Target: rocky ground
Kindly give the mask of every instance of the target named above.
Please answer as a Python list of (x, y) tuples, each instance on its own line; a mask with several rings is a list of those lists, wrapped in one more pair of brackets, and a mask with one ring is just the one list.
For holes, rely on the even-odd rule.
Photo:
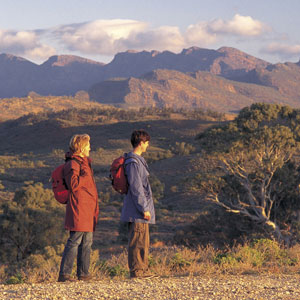
[(182, 299), (202, 299), (209, 300), (228, 299), (232, 300), (253, 299), (262, 300), (260, 299), (276, 300), (283, 299), (296, 300), (300, 299), (300, 294), (299, 275), (274, 275), (270, 276), (264, 275), (253, 275), (231, 276), (226, 275), (214, 277), (180, 277), (158, 278), (143, 280), (109, 280), (85, 282), (59, 283), (26, 284), (14, 285), (0, 285), (0, 299), (22, 299), (39, 300), (48, 299), (54, 300), (81, 299), (128, 299), (132, 300), (137, 299), (177, 300)]

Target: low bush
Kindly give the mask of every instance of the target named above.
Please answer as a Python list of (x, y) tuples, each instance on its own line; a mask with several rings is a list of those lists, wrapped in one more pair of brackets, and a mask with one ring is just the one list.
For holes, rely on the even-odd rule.
[(43, 184), (39, 183), (31, 184), (29, 183), (16, 191), (15, 195), (12, 201), (6, 201), (0, 205), (0, 213), (0, 262), (20, 262), (33, 254), (37, 254), (49, 245), (58, 245), (64, 242), (65, 236), (65, 231), (63, 230), (64, 208), (54, 199), (52, 190), (43, 188)]
[(171, 149), (173, 153), (177, 154), (178, 155), (188, 155), (192, 152), (194, 152), (196, 148), (191, 144), (183, 142), (176, 142), (175, 146)]
[(253, 271), (260, 273), (263, 272), (282, 272), (288, 270), (292, 271), (295, 266), (299, 264), (298, 254), (295, 253), (292, 248), (287, 249), (280, 246), (276, 241), (268, 239), (259, 239), (252, 242), (241, 245), (224, 252), (217, 253), (214, 259), (214, 263), (218, 265), (223, 272), (237, 273)]
[(174, 156), (174, 154), (169, 150), (164, 150), (160, 149), (159, 151), (150, 151), (145, 153), (144, 156), (147, 162), (150, 164), (156, 161), (157, 161), (170, 158)]

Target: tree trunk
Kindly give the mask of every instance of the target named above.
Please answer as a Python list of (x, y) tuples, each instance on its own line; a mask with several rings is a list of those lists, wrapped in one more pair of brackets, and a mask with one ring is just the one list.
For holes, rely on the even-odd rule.
[(272, 233), (274, 237), (279, 243), (283, 243), (288, 246), (289, 246), (290, 242), (290, 238), (287, 236), (283, 236), (283, 235), (278, 225), (274, 222), (270, 220), (266, 220), (265, 223), (266, 226), (270, 228), (271, 226)]

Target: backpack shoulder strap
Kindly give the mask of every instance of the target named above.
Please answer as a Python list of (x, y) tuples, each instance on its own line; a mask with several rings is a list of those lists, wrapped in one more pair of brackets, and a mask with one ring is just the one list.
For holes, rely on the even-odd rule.
[(136, 159), (131, 157), (127, 157), (127, 159), (125, 156), (124, 165), (134, 162), (137, 163), (137, 160)]
[(131, 156), (128, 156), (128, 153), (124, 153), (123, 158), (124, 156), (124, 165), (132, 162), (136, 162), (137, 164), (137, 159)]
[(65, 160), (65, 164), (66, 163), (70, 161), (76, 161), (79, 165), (80, 167), (81, 165), (81, 161), (74, 157), (73, 158), (69, 158)]
[(69, 158), (65, 160), (63, 175), (64, 176), (71, 171), (72, 167), (71, 163), (74, 161), (76, 162), (75, 165), (73, 163), (73, 168), (78, 169), (78, 165), (79, 167), (79, 173), (81, 169), (81, 161), (75, 158)]
[[(68, 161), (76, 161), (79, 166), (80, 169), (79, 170), (80, 172), (81, 167), (81, 163), (78, 159), (74, 158), (69, 158), (69, 159), (65, 161), (65, 165)], [(68, 189), (69, 189), (66, 183), (65, 177), (65, 173), (63, 170), (63, 183), (68, 191)]]
[(127, 157), (127, 153), (124, 157), (124, 164), (123, 169), (124, 167), (124, 173), (127, 178), (126, 170), (126, 166), (131, 163), (138, 163), (136, 159), (132, 157)]
[(72, 158), (70, 159), (76, 161), (79, 165), (81, 168), (81, 161), (80, 161), (76, 158)]

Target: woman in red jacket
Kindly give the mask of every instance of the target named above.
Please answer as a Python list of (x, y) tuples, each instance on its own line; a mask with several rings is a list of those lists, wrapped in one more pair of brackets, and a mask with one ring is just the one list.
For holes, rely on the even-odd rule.
[(76, 256), (77, 258), (77, 276), (79, 280), (88, 280), (92, 278), (89, 274), (90, 257), (93, 235), (97, 221), (99, 208), (98, 207), (98, 195), (91, 166), (91, 160), (89, 159), (90, 145), (90, 138), (87, 134), (73, 135), (70, 141), (70, 151), (66, 155), (66, 162), (64, 168), (64, 177), (70, 194), (66, 208), (65, 224), (65, 228), (70, 231), (70, 236), (65, 247), (61, 263), (58, 282), (71, 281), (76, 280), (71, 277), (72, 268)]

